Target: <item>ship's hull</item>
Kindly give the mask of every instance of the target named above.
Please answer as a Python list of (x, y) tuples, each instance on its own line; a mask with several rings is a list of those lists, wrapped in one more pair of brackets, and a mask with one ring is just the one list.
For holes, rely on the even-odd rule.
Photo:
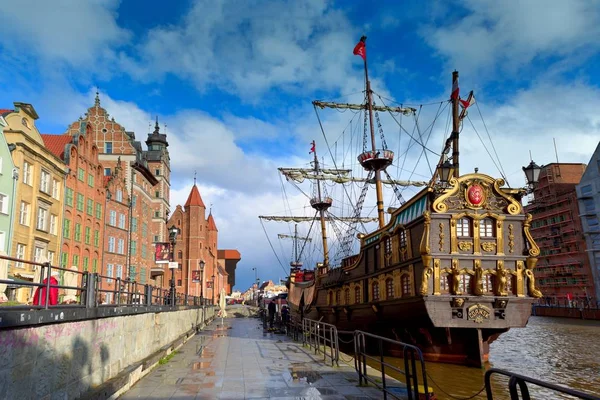
[[(434, 297), (426, 297), (392, 300), (383, 302), (334, 307), (311, 307), (303, 317), (334, 324), (340, 331), (350, 331), (359, 330), (414, 345), (420, 348), (426, 361), (449, 363), (481, 367), (488, 361), (490, 344), (511, 327), (524, 327), (528, 321), (531, 299), (514, 299), (508, 302), (503, 309), (493, 308), (496, 299), (480, 297), (465, 301), (461, 308), (452, 307), (452, 296)], [(479, 314), (472, 312), (470, 317), (467, 310), (475, 305), (478, 310), (482, 306), (491, 310), (489, 317), (477, 322), (473, 319)], [(402, 357), (402, 349), (396, 346), (386, 345), (384, 352), (386, 356)], [(463, 314), (455, 312), (457, 309), (464, 310)], [(344, 350), (352, 352), (352, 347)]]

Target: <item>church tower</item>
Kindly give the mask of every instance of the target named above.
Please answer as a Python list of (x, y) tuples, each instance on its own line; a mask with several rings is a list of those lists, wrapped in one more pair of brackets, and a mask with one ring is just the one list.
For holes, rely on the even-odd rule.
[(165, 227), (165, 221), (168, 217), (170, 212), (170, 160), (167, 137), (166, 133), (160, 133), (159, 121), (157, 117), (153, 133), (148, 133), (146, 144), (148, 149), (145, 154), (149, 169), (159, 183), (152, 188), (151, 196), (153, 215), (152, 213), (151, 231), (153, 234), (153, 242), (168, 242), (168, 236)]

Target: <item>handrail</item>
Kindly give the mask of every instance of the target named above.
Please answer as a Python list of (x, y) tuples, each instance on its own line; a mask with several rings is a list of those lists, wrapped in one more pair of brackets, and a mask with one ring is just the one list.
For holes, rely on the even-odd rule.
[[(328, 356), (331, 360), (332, 367), (335, 365), (339, 366), (339, 347), (337, 327), (334, 325), (305, 318), (302, 320), (303, 344), (307, 344), (315, 349), (315, 355), (322, 351), (325, 362)], [(329, 354), (325, 349), (329, 346)], [(321, 346), (325, 347), (322, 350)]]
[[(420, 398), (419, 389), (419, 376), (420, 374), (426, 400), (430, 398), (430, 394), (427, 382), (427, 375), (425, 369), (425, 365), (422, 353), (418, 347), (384, 337), (357, 330), (354, 334), (355, 369), (359, 375), (359, 384), (367, 383), (369, 382), (383, 391), (383, 398), (387, 400), (388, 394), (397, 399), (402, 398), (390, 391), (387, 383), (385, 370), (388, 368), (405, 376), (405, 383), (409, 400), (416, 400)], [(383, 343), (389, 343), (401, 347), (403, 352), (404, 370), (401, 369), (385, 361)], [(367, 374), (367, 359), (372, 360), (379, 364), (379, 369), (381, 373), (381, 384)], [(378, 356), (373, 356), (367, 353), (366, 338), (377, 341)], [(421, 370), (419, 375), (415, 361), (419, 361), (421, 365)], [(371, 346), (368, 348), (373, 351), (374, 347)]]
[(546, 382), (540, 380), (499, 369), (492, 368), (485, 372), (485, 384), (487, 399), (492, 400), (494, 399), (491, 383), (491, 377), (494, 373), (508, 377), (509, 377), (508, 387), (511, 400), (531, 400), (529, 393), (528, 383), (581, 399), (588, 400), (600, 400), (600, 397), (599, 397), (569, 388)]

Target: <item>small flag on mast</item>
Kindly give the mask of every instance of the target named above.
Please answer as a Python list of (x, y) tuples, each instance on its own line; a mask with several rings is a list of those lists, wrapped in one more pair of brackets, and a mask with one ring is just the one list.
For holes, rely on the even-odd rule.
[(316, 149), (315, 141), (312, 141), (311, 145), (312, 143), (311, 149), (309, 153), (309, 154), (314, 153), (315, 153)]
[(366, 36), (363, 35), (360, 40), (356, 45), (353, 51), (353, 55), (358, 55), (366, 61)]
[(459, 92), (458, 77), (457, 79), (453, 81), (451, 97), (452, 100), (458, 99), (459, 97)]

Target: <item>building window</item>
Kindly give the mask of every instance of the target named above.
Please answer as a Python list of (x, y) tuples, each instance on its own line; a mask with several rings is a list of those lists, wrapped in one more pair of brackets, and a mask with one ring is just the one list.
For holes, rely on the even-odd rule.
[(91, 227), (85, 227), (85, 239), (84, 237), (85, 244), (89, 245), (91, 241)]
[(27, 203), (22, 201), (20, 207), (19, 223), (22, 225), (29, 226), (29, 215), (30, 205)]
[(160, 216), (160, 211), (155, 211), (154, 216), (156, 218), (160, 218), (161, 214)]
[(65, 218), (63, 224), (63, 235), (65, 238), (69, 238), (70, 236), (70, 231), (71, 221)]
[(108, 251), (112, 253), (116, 252), (115, 251), (115, 238), (113, 237), (109, 237), (108, 246)]
[(155, 171), (155, 175), (158, 176), (160, 176), (160, 169), (156, 169)]
[(61, 262), (60, 264), (61, 268), (67, 268), (68, 260), (68, 254), (65, 252), (64, 251), (61, 255)]
[(155, 196), (156, 198), (160, 198), (160, 191), (155, 191)]
[(177, 281), (177, 286), (181, 286), (182, 285), (182, 281), (183, 280), (179, 279)]
[[(26, 245), (19, 243), (18, 242), (17, 247), (16, 258), (23, 260), (25, 257), (26, 249)], [(24, 268), (24, 266), (23, 262), (16, 262), (15, 267), (20, 268)]]
[(84, 256), (83, 259), (83, 271), (87, 272), (88, 270), (89, 265), (89, 261), (88, 257)]
[(590, 184), (591, 185), (582, 186), (581, 189), (581, 194), (585, 196), (589, 196), (592, 195), (592, 185)]
[(116, 268), (116, 278), (122, 278), (123, 276), (123, 266), (121, 265), (117, 265)]
[(105, 142), (105, 153), (108, 154), (112, 154), (113, 150), (113, 146), (112, 142)]
[(104, 176), (111, 176), (111, 168), (104, 168)]
[(146, 268), (144, 267), (143, 266), (140, 270), (140, 282), (141, 284), (145, 284), (147, 280), (146, 277)]
[(132, 196), (131, 202), (131, 206), (134, 207), (137, 205), (137, 196), (133, 195), (135, 196)]
[(480, 222), (479, 229), (480, 237), (485, 238), (491, 238), (495, 237), (494, 232), (494, 222), (495, 221), (490, 218), (486, 218), (481, 221)]
[(130, 251), (132, 256), (136, 256), (137, 250), (137, 241), (132, 240), (130, 243)]
[(72, 265), (78, 267), (79, 265), (79, 255), (75, 254), (72, 257)]
[(98, 219), (102, 219), (102, 208), (101, 204), (97, 203), (96, 204), (96, 218)]
[(4, 195), (5, 194), (0, 194), (0, 212), (4, 214), (8, 214), (8, 205), (9, 201), (8, 200), (8, 196)]
[(134, 266), (130, 266), (129, 269), (129, 277), (132, 281), (136, 281), (137, 280), (137, 276), (136, 267)]
[(54, 264), (55, 253), (52, 251), (48, 251), (47, 253), (47, 257), (48, 261), (51, 265), (55, 265)]
[(87, 215), (93, 216), (94, 206), (94, 201), (91, 199), (87, 199), (87, 203), (86, 210)]
[(90, 174), (88, 174), (88, 186), (93, 187), (94, 187), (94, 175)]
[(180, 249), (180, 251), (178, 251), (178, 258), (181, 259), (182, 259), (183, 255), (183, 253)]
[(34, 261), (38, 263), (41, 263), (45, 261), (44, 258), (45, 249), (42, 247), (36, 245), (34, 248)]
[(57, 200), (60, 200), (60, 183), (58, 180), (54, 179), (52, 181), (52, 197)]
[(406, 296), (411, 294), (410, 285), (410, 276), (406, 274), (401, 276), (401, 288), (402, 296)]
[(379, 299), (379, 283), (377, 282), (373, 282), (372, 285), (372, 297), (373, 301), (378, 301)]
[(77, 196), (77, 210), (83, 212), (84, 210), (84, 195), (78, 193)]
[(32, 165), (25, 161), (23, 164), (23, 183), (24, 183), (31, 186), (32, 178)]
[(119, 239), (118, 242), (118, 253), (120, 254), (124, 254), (124, 241), (123, 239)]
[(85, 170), (82, 168), (78, 168), (78, 180), (82, 182), (84, 182), (85, 176)]
[(51, 214), (50, 217), (50, 228), (49, 230), (51, 234), (56, 235), (57, 235), (57, 226), (58, 216), (53, 214)]
[(386, 299), (393, 299), (394, 297), (394, 287), (393, 280), (392, 278), (388, 278), (386, 281)]
[(160, 240), (160, 239), (159, 235), (154, 235), (154, 242), (159, 242)]
[(141, 255), (144, 260), (147, 256), (147, 247), (145, 243), (142, 243), (141, 251)]
[(95, 247), (99, 247), (99, 230), (95, 230), (94, 233), (94, 245)]
[(74, 193), (72, 189), (68, 188), (66, 190), (66, 205), (71, 206), (72, 208), (73, 204), (74, 198)]
[(132, 217), (131, 220), (131, 231), (133, 232), (137, 232), (137, 228), (138, 224), (137, 223), (137, 219), (136, 217)]
[(345, 289), (345, 304), (348, 305), (350, 304), (350, 289)]
[(106, 273), (109, 278), (112, 278), (113, 276), (113, 264), (107, 264), (107, 268)]
[(92, 263), (93, 267), (92, 271), (93, 273), (97, 273), (98, 272), (97, 269), (98, 260), (97, 259), (93, 259)]
[(47, 171), (43, 170), (41, 171), (40, 180), (40, 191), (47, 194), (50, 194), (50, 175)]
[(469, 218), (462, 218), (456, 221), (456, 228), (457, 236), (462, 237), (471, 237), (471, 227)]
[(75, 223), (74, 236), (74, 240), (80, 242), (81, 240), (81, 224), (79, 223)]
[(117, 189), (116, 192), (116, 201), (121, 202), (123, 201), (123, 193), (121, 189)]
[(43, 231), (47, 231), (47, 225), (48, 211), (47, 209), (42, 207), (38, 207), (36, 229)]
[(119, 228), (124, 229), (125, 229), (125, 215), (123, 214), (119, 214)]
[(112, 210), (111, 209), (109, 216), (109, 223), (111, 226), (115, 226), (117, 225), (116, 221), (117, 215), (116, 211)]
[(355, 303), (357, 304), (361, 302), (361, 291), (359, 286), (356, 286), (354, 290), (355, 299)]

